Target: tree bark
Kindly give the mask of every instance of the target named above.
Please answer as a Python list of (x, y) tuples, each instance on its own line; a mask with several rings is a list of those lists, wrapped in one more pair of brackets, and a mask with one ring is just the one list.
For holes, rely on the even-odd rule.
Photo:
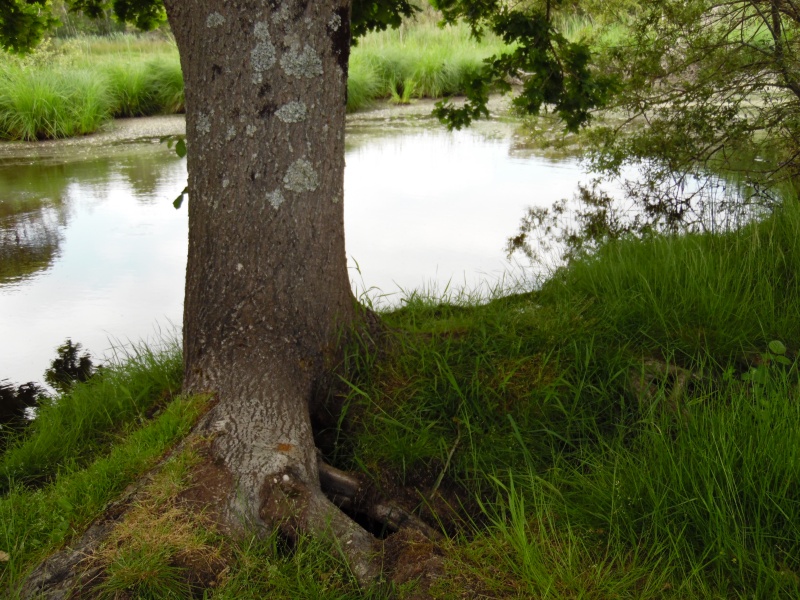
[(236, 2), (166, 0), (168, 16), (180, 53), (186, 91), (189, 188), (189, 245), (184, 316), (185, 392), (213, 394), (218, 402), (200, 426), (200, 433), (212, 435), (212, 459), (227, 483), (214, 500), (224, 523), (233, 529), (282, 526), (286, 531), (329, 529), (353, 551), (352, 563), (359, 579), (368, 580), (376, 575), (373, 538), (338, 511), (320, 491), (316, 456), (308, 409), (336, 355), (341, 333), (354, 321), (355, 309), (346, 266), (343, 213), (344, 134), (349, 33), (349, 0), (244, 0)]

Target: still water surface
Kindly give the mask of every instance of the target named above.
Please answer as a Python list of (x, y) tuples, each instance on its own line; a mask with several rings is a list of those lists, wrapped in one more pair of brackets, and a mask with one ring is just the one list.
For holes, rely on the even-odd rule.
[[(0, 158), (0, 337), (0, 377), (19, 382), (40, 380), (57, 347), (68, 337), (83, 344), (95, 356), (108, 356), (113, 345), (146, 339), (153, 343), (181, 322), (187, 239), (187, 210), (175, 210), (170, 203), (186, 183), (185, 163), (159, 143), (138, 141), (103, 150), (103, 156), (79, 153), (30, 158)], [(553, 161), (514, 147), (513, 125), (495, 122), (464, 132), (447, 133), (422, 117), (397, 118), (377, 113), (351, 121), (348, 129), (345, 183), (345, 213), (347, 248), (354, 290), (397, 303), (405, 292), (417, 289), (475, 288), (496, 282), (506, 274), (520, 275), (504, 255), (505, 240), (515, 232), (527, 205), (546, 205), (573, 194), (579, 181), (587, 179), (576, 159)]]

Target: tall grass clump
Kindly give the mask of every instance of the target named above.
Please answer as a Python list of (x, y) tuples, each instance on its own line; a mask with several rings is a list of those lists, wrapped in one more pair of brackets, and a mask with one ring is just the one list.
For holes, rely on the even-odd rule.
[(177, 51), (173, 44), (160, 40), (128, 35), (115, 35), (108, 38), (81, 38), (55, 43), (47, 42), (31, 55), (23, 58), (5, 55), (0, 72), (0, 139), (29, 140), (62, 138), (92, 133), (111, 118), (144, 116), (165, 113), (176, 113), (184, 111), (184, 87)]
[(155, 102), (159, 112), (170, 114), (185, 112), (185, 95), (183, 78), (179, 59), (177, 55), (169, 55), (149, 60), (147, 70), (149, 83), (154, 91)]
[(363, 348), (354, 348), (345, 377), (348, 389), (343, 408), (341, 442), (331, 459), (373, 472), (392, 472), (398, 481), (418, 483), (419, 473), (435, 473), (458, 481), (475, 493), (487, 483), (483, 473), (497, 464), (525, 466), (525, 456), (519, 452), (518, 439), (522, 434), (530, 443), (529, 450), (541, 469), (552, 463), (554, 451), (584, 418), (585, 397), (562, 395), (564, 362), (554, 350), (552, 322), (545, 313), (530, 309), (532, 303), (528, 294), (490, 300), (467, 296), (453, 297), (447, 302), (412, 293), (400, 309), (384, 314), (384, 320), (397, 335), (391, 337), (390, 351), (374, 357), (369, 351), (369, 339)]
[[(503, 565), (498, 569), (483, 569), (478, 577), (500, 588), (522, 590), (531, 597), (742, 598), (796, 598), (800, 592), (800, 491), (800, 411), (797, 364), (767, 363), (766, 356), (758, 368), (764, 377), (752, 378), (729, 369), (722, 376), (700, 379), (681, 397), (682, 409), (649, 411), (626, 424), (624, 436), (618, 430), (573, 453), (561, 453), (546, 470), (536, 463), (526, 440), (518, 439), (517, 452), (528, 457), (527, 467), (499, 464), (485, 473), (494, 490), (479, 503), (489, 526), (475, 529), (476, 537), (457, 549), (456, 569), (482, 569), (481, 564)], [(606, 402), (619, 401), (610, 395)]]
[(581, 319), (595, 336), (621, 340), (664, 354), (675, 352), (688, 356), (702, 357), (709, 352), (720, 361), (762, 350), (770, 340), (779, 339), (794, 347), (800, 336), (800, 282), (796, 275), (800, 270), (800, 212), (795, 201), (789, 200), (775, 215), (731, 233), (649, 237), (643, 240), (626, 240), (607, 244), (595, 256), (576, 262), (560, 272), (543, 287), (543, 294), (551, 302), (570, 308), (574, 319)]
[(0, 492), (19, 484), (41, 484), (63, 469), (72, 469), (84, 464), (109, 446), (125, 429), (142, 421), (164, 404), (179, 390), (182, 377), (182, 364), (179, 351), (174, 347), (167, 351), (155, 352), (145, 348), (136, 349), (120, 364), (103, 368), (86, 383), (76, 385), (71, 391), (38, 408), (36, 418), (29, 427), (28, 434), (6, 450), (0, 457)]
[(184, 111), (184, 86), (179, 62), (176, 56), (174, 59), (166, 58), (150, 59), (124, 63), (113, 61), (102, 66), (100, 71), (104, 76), (112, 100), (111, 110), (114, 117), (133, 117), (146, 116), (162, 113), (176, 113)]
[(43, 68), (35, 70), (10, 65), (0, 71), (0, 138), (26, 140), (47, 139), (83, 135), (94, 131), (111, 116), (109, 97), (103, 82), (92, 73), (83, 69), (67, 72), (51, 68)]
[[(175, 44), (167, 40), (120, 34), (106, 37), (85, 37), (48, 43), (25, 60), (5, 55), (5, 66), (0, 69), (0, 138), (27, 140), (60, 138), (91, 133), (111, 118), (184, 112), (184, 86)], [(465, 86), (481, 68), (485, 58), (502, 50), (503, 46), (498, 39), (487, 35), (480, 43), (472, 39), (466, 26), (437, 27), (435, 18), (430, 15), (394, 30), (372, 33), (361, 39), (351, 54), (348, 84), (348, 111), (359, 110), (378, 98), (405, 104), (415, 98), (437, 98), (463, 93)]]
[(658, 548), (661, 559), (672, 572), (672, 588), (683, 588), (684, 596), (713, 597), (794, 598), (800, 593), (800, 408), (798, 401), (796, 366), (786, 370), (774, 368), (770, 379), (761, 383), (730, 377), (728, 381), (696, 390), (687, 400), (687, 418), (680, 422), (664, 417), (642, 424), (636, 436), (624, 444), (616, 441), (572, 467), (564, 464), (560, 483), (572, 521), (603, 532), (603, 542), (617, 554), (624, 548)]

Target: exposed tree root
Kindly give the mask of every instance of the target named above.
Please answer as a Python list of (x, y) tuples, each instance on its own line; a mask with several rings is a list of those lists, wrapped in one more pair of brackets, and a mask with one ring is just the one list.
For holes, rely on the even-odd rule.
[(352, 514), (360, 514), (394, 532), (404, 529), (416, 530), (428, 540), (438, 540), (442, 538), (441, 534), (423, 521), (394, 502), (380, 499), (367, 500), (366, 487), (361, 479), (357, 476), (337, 469), (320, 460), (318, 464), (321, 486), (323, 491), (331, 500), (335, 504), (343, 510)]

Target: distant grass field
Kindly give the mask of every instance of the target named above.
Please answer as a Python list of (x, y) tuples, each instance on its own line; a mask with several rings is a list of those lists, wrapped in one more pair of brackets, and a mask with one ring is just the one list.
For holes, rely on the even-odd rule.
[[(390, 329), (381, 353), (369, 340), (353, 344), (342, 368), (338, 427), (326, 436), (325, 456), (338, 466), (369, 474), (376, 490), (391, 494), (405, 489), (416, 499), (416, 511), (447, 534), (441, 545), (446, 576), (430, 590), (435, 597), (651, 599), (792, 598), (800, 597), (800, 284), (800, 209), (789, 201), (776, 215), (733, 232), (618, 241), (557, 271), (538, 291), (480, 301), (455, 294), (445, 298), (410, 294), (401, 307), (381, 315)], [(0, 547), (11, 559), (0, 563), (0, 596), (13, 598), (24, 575), (44, 555), (79, 533), (116, 495), (186, 433), (203, 408), (203, 400), (176, 396), (181, 364), (176, 349), (161, 356), (143, 351), (42, 410), (30, 431), (0, 457)], [(146, 598), (385, 598), (385, 590), (359, 590), (341, 557), (326, 542), (302, 538), (290, 552), (277, 538), (228, 541), (176, 500), (196, 459), (187, 447), (169, 461), (96, 560), (106, 574), (99, 592)], [(395, 589), (392, 597), (410, 597), (412, 589)]]
[[(184, 90), (178, 54), (174, 43), (162, 38), (127, 34), (114, 34), (107, 37), (82, 37), (49, 41), (30, 55), (22, 58), (4, 54), (0, 63), (0, 139), (17, 140), (55, 139), (92, 133), (112, 118), (144, 116), (165, 113), (181, 113), (184, 109)], [(348, 87), (348, 111), (359, 110), (379, 98), (405, 103), (417, 98), (458, 94), (480, 67), (483, 59), (502, 48), (498, 42), (489, 38), (480, 43), (471, 40), (466, 26), (439, 28), (431, 16), (393, 30), (371, 34), (360, 40), (351, 57)]]
[(480, 43), (471, 38), (467, 26), (462, 25), (440, 28), (433, 17), (428, 17), (412, 23), (402, 25), (399, 29), (370, 34), (359, 40), (351, 55), (348, 88), (348, 110), (359, 110), (378, 98), (405, 104), (415, 98), (438, 98), (463, 93), (466, 84), (480, 69), (484, 59), (502, 50), (504, 45), (497, 39), (487, 35)]

